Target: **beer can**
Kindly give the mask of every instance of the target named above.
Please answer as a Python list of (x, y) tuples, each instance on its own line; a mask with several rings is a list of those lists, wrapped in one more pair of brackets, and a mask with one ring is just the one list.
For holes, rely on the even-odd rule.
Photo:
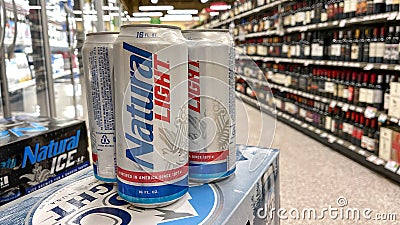
[(183, 31), (183, 35), (187, 40), (189, 51), (188, 81), (189, 134), (189, 176), (191, 181), (200, 182), (206, 182), (217, 181), (228, 177), (234, 173), (236, 167), (235, 110), (235, 100), (234, 55), (233, 40), (227, 29), (213, 29), (211, 30), (191, 30)]
[(188, 191), (188, 138), (187, 79), (187, 61), (188, 51), (186, 43), (179, 27), (163, 25), (123, 25), (114, 46), (115, 60), (118, 64), (115, 68), (115, 86), (117, 153), (117, 184), (120, 197), (136, 206), (147, 208), (158, 207), (170, 204), (183, 196)]
[(94, 176), (98, 179), (105, 182), (116, 182), (116, 165), (115, 142), (115, 127), (114, 110), (113, 87), (113, 70), (114, 66), (113, 53), (113, 43), (118, 36), (118, 32), (99, 32), (97, 33), (89, 33), (83, 47), (83, 59), (85, 76), (87, 104), (88, 104), (88, 111), (91, 145), (93, 162)]

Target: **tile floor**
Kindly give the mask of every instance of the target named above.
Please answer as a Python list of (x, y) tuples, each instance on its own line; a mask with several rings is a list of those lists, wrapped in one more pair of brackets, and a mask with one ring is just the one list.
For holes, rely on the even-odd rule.
[[(296, 208), (300, 210), (307, 208), (315, 208), (319, 213), (323, 208), (338, 207), (337, 200), (343, 197), (347, 200), (349, 206), (343, 208), (357, 208), (362, 212), (368, 208), (374, 211), (370, 214), (373, 218), (376, 213), (397, 213), (397, 221), (391, 221), (363, 220), (359, 221), (349, 220), (330, 219), (327, 213), (324, 220), (281, 220), (281, 225), (305, 224), (400, 224), (400, 186), (385, 178), (358, 164), (346, 157), (293, 129), (281, 122), (276, 122), (270, 117), (261, 113), (254, 108), (237, 100), (237, 142), (243, 144), (269, 146), (275, 125), (276, 125), (272, 147), (281, 149), (280, 166), (281, 207), (287, 209)], [(263, 126), (267, 131), (260, 137), (260, 130)], [(248, 138), (244, 134), (249, 133)]]

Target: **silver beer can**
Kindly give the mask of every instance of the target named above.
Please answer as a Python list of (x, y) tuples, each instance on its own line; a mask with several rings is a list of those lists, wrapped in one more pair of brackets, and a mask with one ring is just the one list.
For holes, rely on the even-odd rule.
[(119, 63), (115, 68), (115, 90), (117, 153), (117, 176), (118, 192), (121, 198), (137, 206), (147, 208), (164, 206), (181, 198), (188, 191), (188, 144), (187, 73), (187, 61), (188, 51), (186, 43), (179, 27), (163, 25), (140, 24), (142, 25), (122, 25), (120, 34), (114, 46), (115, 61)]
[(113, 51), (113, 44), (118, 36), (118, 32), (100, 32), (96, 33), (89, 33), (83, 47), (83, 58), (88, 109), (89, 124), (91, 141), (92, 156), (93, 160), (94, 176), (98, 179), (105, 182), (116, 182), (116, 164), (115, 141), (115, 127), (114, 110), (113, 87), (113, 70), (114, 66)]
[(236, 167), (235, 108), (234, 45), (233, 40), (227, 29), (214, 29), (212, 30), (191, 30), (183, 31), (183, 34), (187, 41), (189, 49), (188, 84), (189, 102), (188, 106), (189, 110), (189, 176), (191, 181), (200, 182), (206, 182), (217, 181), (228, 177), (234, 173)]

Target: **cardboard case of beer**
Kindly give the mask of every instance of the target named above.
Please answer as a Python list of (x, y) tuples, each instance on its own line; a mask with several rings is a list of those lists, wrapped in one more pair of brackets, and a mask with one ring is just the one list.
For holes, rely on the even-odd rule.
[(163, 207), (151, 209), (137, 208), (122, 199), (118, 195), (116, 185), (108, 184), (95, 179), (91, 169), (86, 169), (74, 175), (50, 185), (41, 191), (32, 193), (6, 205), (0, 209), (0, 224), (31, 225), (57, 224), (62, 225), (193, 225), (201, 224), (216, 225), (279, 225), (279, 220), (276, 214), (279, 208), (279, 150), (245, 146), (237, 146), (237, 161), (235, 174), (228, 178), (219, 182), (206, 184), (191, 184), (188, 192), (183, 197), (173, 204)]
[(35, 191), (82, 169), (90, 165), (89, 158), (88, 149), (87, 132), (85, 122), (76, 120), (65, 120), (43, 117), (23, 116), (23, 115), (0, 120), (0, 205), (4, 204), (25, 195)]

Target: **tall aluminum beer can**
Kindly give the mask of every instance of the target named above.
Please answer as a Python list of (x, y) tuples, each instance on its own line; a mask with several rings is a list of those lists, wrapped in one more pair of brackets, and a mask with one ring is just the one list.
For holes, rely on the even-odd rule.
[(183, 34), (187, 41), (189, 49), (188, 84), (189, 102), (188, 106), (189, 110), (189, 174), (190, 180), (197, 182), (206, 182), (217, 181), (228, 177), (234, 173), (236, 166), (235, 111), (235, 107), (234, 48), (233, 40), (227, 29), (213, 29), (211, 30), (191, 30), (183, 31)]
[(121, 198), (137, 206), (150, 208), (163, 206), (171, 203), (182, 197), (188, 191), (188, 144), (187, 73), (187, 61), (188, 51), (186, 43), (179, 27), (163, 25), (141, 24), (143, 25), (128, 25), (122, 26), (120, 34), (114, 45), (115, 60), (119, 63), (115, 68), (115, 97), (116, 109), (117, 165), (118, 192)]
[(114, 99), (113, 98), (113, 70), (114, 66), (113, 51), (113, 44), (118, 36), (118, 32), (100, 32), (96, 33), (89, 33), (83, 47), (83, 58), (85, 77), (87, 101), (92, 154), (93, 161), (94, 175), (97, 179), (107, 182), (116, 182), (116, 164), (115, 141)]

